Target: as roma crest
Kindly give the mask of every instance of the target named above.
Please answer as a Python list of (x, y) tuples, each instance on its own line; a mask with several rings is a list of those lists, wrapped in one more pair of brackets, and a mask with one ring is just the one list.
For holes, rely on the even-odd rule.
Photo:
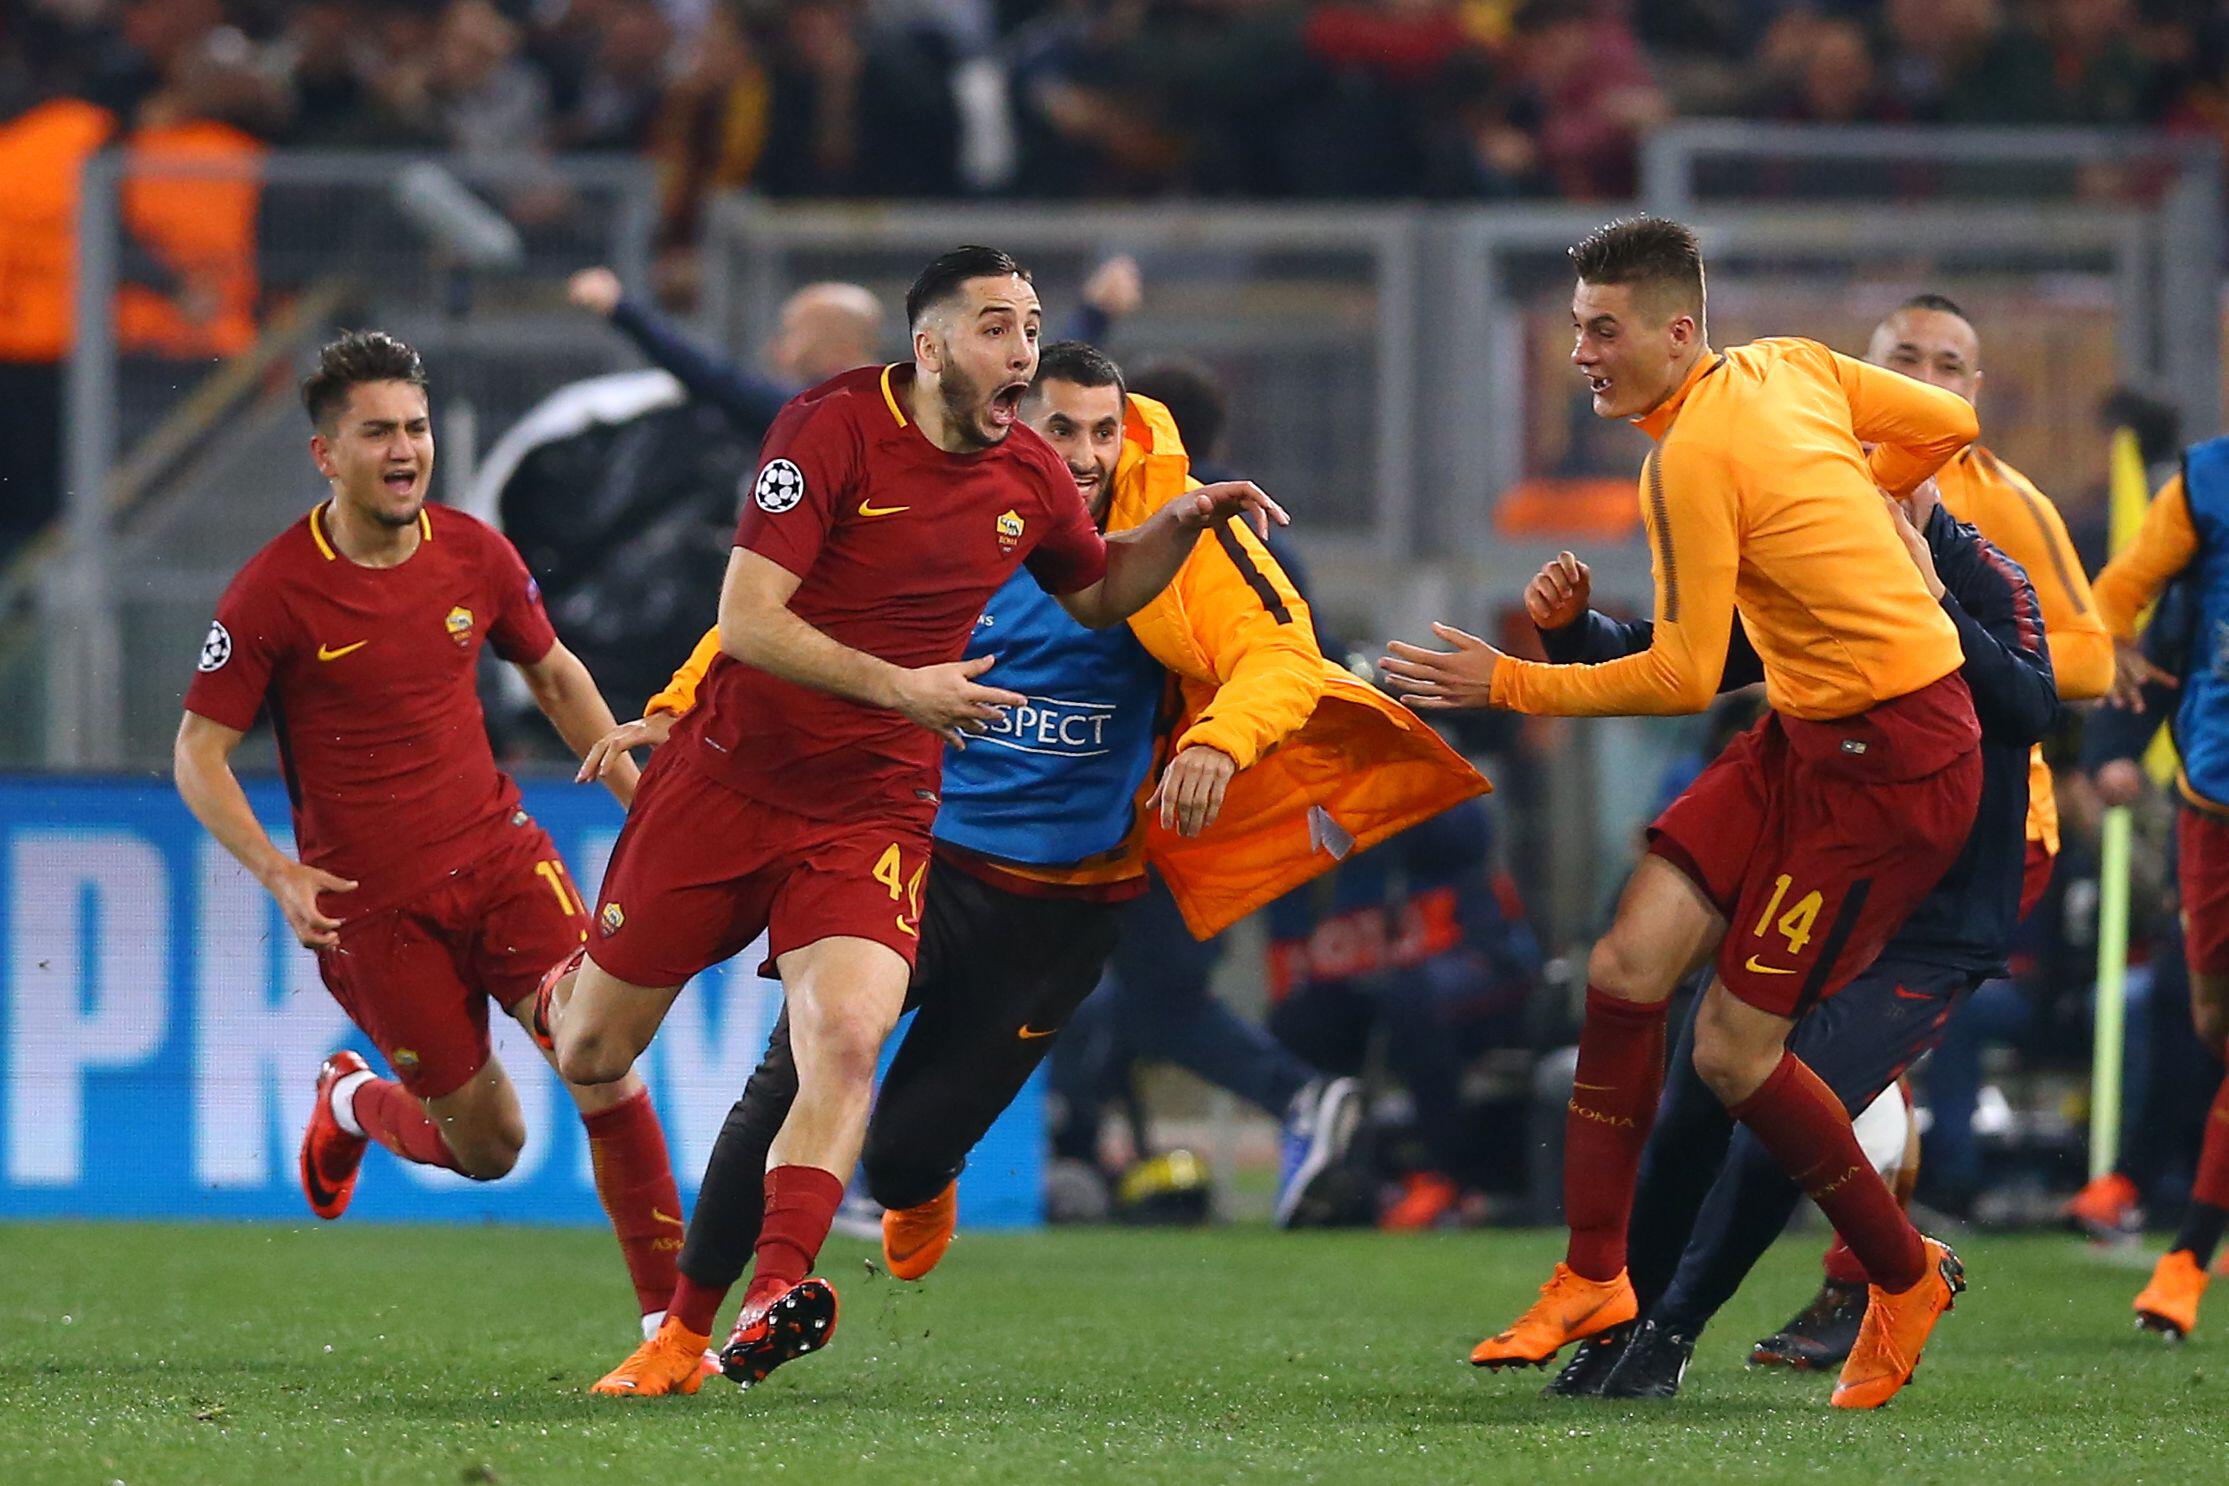
[(452, 608), (445, 619), (445, 628), (451, 640), (461, 648), (470, 645), (475, 620), (472, 611), (460, 605)]
[(1024, 520), (1014, 511), (1010, 509), (996, 519), (997, 538), (1002, 552), (1012, 552), (1024, 533)]

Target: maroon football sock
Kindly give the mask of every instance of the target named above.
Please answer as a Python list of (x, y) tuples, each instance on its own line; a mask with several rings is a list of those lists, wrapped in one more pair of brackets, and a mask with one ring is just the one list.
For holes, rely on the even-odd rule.
[(2200, 1267), (2210, 1264), (2229, 1224), (2229, 1078), (2218, 1089), (2209, 1112), (2187, 1212), (2171, 1248), (2189, 1250)]
[(745, 1302), (746, 1309), (770, 1299), (800, 1282), (810, 1271), (843, 1197), (844, 1183), (828, 1170), (808, 1166), (784, 1165), (772, 1167), (766, 1174), (764, 1217), (755, 1249), (755, 1267)]
[(1640, 1004), (1588, 987), (1573, 1091), (1567, 1110), (1564, 1185), (1566, 1216), (1570, 1231), (1566, 1263), (1577, 1275), (1597, 1281), (1610, 1281), (1625, 1269), (1627, 1232), (1640, 1156), (1653, 1122), (1664, 1074), (1667, 1003)]
[(1751, 1096), (1729, 1112), (1750, 1129), (1779, 1164), (1818, 1205), (1853, 1252), (1870, 1283), (1894, 1293), (1911, 1288), (1924, 1273), (1925, 1250), (1919, 1234), (1858, 1144), (1847, 1112), (1823, 1082), (1794, 1053), (1785, 1051), (1776, 1069)]
[(374, 1078), (357, 1086), (353, 1102), (354, 1117), (366, 1135), (397, 1156), (413, 1163), (439, 1167), (462, 1173), (462, 1167), (434, 1120), (427, 1114), (422, 1104), (395, 1081)]
[(667, 1316), (698, 1335), (710, 1335), (716, 1321), (719, 1308), (730, 1288), (726, 1285), (710, 1286), (700, 1285), (685, 1273), (679, 1273), (667, 1307)]
[(1859, 1287), (1868, 1283), (1864, 1268), (1846, 1242), (1838, 1234), (1827, 1249), (1823, 1262), (1824, 1277), (1831, 1283)]
[(662, 1129), (647, 1090), (606, 1109), (583, 1115), (597, 1192), (618, 1240), (642, 1313), (648, 1314), (665, 1306), (676, 1287), (678, 1255), (685, 1235), (681, 1206)]

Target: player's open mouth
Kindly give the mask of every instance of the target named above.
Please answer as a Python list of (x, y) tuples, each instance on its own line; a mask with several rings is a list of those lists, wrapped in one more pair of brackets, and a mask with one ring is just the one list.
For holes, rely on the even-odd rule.
[(988, 415), (992, 425), (1003, 428), (1011, 426), (1017, 419), (1020, 405), (1027, 390), (1027, 383), (1016, 382), (1003, 388), (992, 397), (989, 407)]
[(1607, 394), (1612, 385), (1610, 379), (1596, 376), (1588, 376), (1587, 380), (1591, 393), (1598, 397)]
[(407, 494), (414, 490), (417, 482), (417, 473), (413, 468), (403, 470), (392, 470), (383, 475), (382, 482), (391, 490), (399, 494)]

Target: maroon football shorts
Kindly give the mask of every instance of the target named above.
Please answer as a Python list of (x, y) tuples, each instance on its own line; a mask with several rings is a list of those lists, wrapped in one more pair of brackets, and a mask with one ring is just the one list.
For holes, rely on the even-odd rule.
[(2229, 818), (2185, 803), (2178, 814), (2178, 874), (2186, 959), (2193, 975), (2229, 974)]
[(922, 892), (929, 860), (931, 812), (914, 819), (879, 816), (854, 821), (830, 821), (801, 816), (740, 793), (704, 774), (685, 746), (668, 746), (654, 755), (609, 861), (592, 926), (587, 954), (602, 970), (626, 982), (647, 987), (672, 987), (740, 952), (762, 933), (768, 934), (770, 959), (832, 936), (857, 937), (888, 945), (911, 966), (917, 955)]
[(500, 827), (498, 843), (462, 869), (405, 903), (343, 924), (337, 946), (318, 952), (319, 971), (329, 991), (377, 1047), (402, 1085), (422, 1100), (456, 1091), (485, 1065), (490, 1054), (488, 1003), (506, 1009), (533, 995), (544, 971), (584, 943), (589, 921), (580, 895), (547, 833), (521, 811)]
[(1956, 674), (1850, 718), (1816, 723), (1769, 714), (1735, 740), (1651, 826), (1649, 849), (1691, 877), (1728, 921), (1716, 958), (1719, 977), (1743, 1002), (1777, 1015), (1794, 1016), (1837, 991), (1872, 961), (1959, 856), (1977, 814), (1981, 777), (1978, 736), (1969, 690)]

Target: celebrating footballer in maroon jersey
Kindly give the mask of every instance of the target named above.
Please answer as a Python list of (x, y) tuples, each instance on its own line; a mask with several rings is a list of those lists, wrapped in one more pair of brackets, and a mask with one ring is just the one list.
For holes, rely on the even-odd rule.
[[(795, 399), (770, 431), (739, 527), (719, 610), (722, 647), (697, 708), (653, 759), (606, 874), (584, 963), (551, 976), (542, 1013), (567, 1078), (619, 1078), (648, 1043), (684, 980), (766, 933), (784, 985), (799, 1073), (798, 1097), (771, 1150), (754, 1276), (722, 1364), (747, 1383), (833, 1335), (835, 1293), (809, 1273), (861, 1146), (877, 1052), (897, 1017), (913, 963), (943, 742), (961, 743), (1024, 698), (978, 681), (996, 657), (957, 661), (982, 606), (1020, 564), (1089, 627), (1119, 624), (1171, 581), (1202, 528), (1245, 512), (1263, 528), (1284, 513), (1244, 482), (1191, 491), (1134, 531), (1103, 539), (1060, 458), (1018, 416), (1036, 367), (1039, 303), (1026, 273), (1003, 252), (962, 247), (930, 264), (907, 295), (913, 362), (846, 373)], [(663, 1330), (595, 1388), (619, 1397), (695, 1391), (719, 1296), (681, 1279)]]
[[(176, 783), (195, 816), (273, 893), (332, 993), (390, 1064), (394, 1080), (376, 1079), (355, 1052), (337, 1051), (322, 1066), (300, 1173), (312, 1210), (331, 1220), (347, 1208), (368, 1138), (406, 1159), (492, 1180), (510, 1170), (526, 1137), (516, 1094), (490, 1050), (487, 1004), (527, 1009), (544, 970), (586, 938), (587, 912), (548, 835), (521, 809), (518, 787), (495, 766), (474, 684), (483, 645), (520, 669), (540, 706), (571, 744), (585, 749), (612, 723), (588, 670), (555, 638), (531, 575), (505, 537), (470, 517), (425, 503), (434, 455), (424, 376), (416, 352), (384, 334), (351, 333), (326, 348), (303, 393), (316, 432), (310, 448), (333, 496), (277, 536), (240, 570), (222, 597), (189, 691), (175, 753)], [(661, 1312), (674, 1280), (681, 1212), (661, 1129), (639, 1078), (571, 1089), (590, 1135), (597, 1183), (645, 1313)], [(281, 854), (252, 814), (228, 759), (262, 713), (269, 713), (285, 767), (299, 860)], [(635, 791), (631, 769), (610, 781), (624, 803)]]

